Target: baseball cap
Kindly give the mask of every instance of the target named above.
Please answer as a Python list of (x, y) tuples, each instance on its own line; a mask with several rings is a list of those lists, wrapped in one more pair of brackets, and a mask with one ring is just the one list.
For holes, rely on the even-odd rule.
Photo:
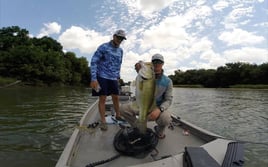
[(156, 60), (160, 60), (160, 61), (164, 62), (164, 59), (162, 55), (157, 53), (158, 54), (154, 54), (152, 57), (152, 61)]
[(126, 34), (124, 30), (118, 30), (113, 34), (120, 37), (121, 37), (126, 40)]

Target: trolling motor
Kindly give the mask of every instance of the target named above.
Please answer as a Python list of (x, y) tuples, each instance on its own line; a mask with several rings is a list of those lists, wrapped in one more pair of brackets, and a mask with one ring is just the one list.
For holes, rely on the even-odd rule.
[(147, 156), (148, 154), (154, 150), (158, 143), (158, 138), (156, 134), (154, 133), (152, 129), (148, 128), (147, 129), (145, 134), (141, 133), (138, 128), (128, 127), (121, 127), (121, 128), (117, 133), (114, 138), (114, 142), (113, 143), (116, 150), (123, 155), (132, 156), (138, 158), (143, 158)]

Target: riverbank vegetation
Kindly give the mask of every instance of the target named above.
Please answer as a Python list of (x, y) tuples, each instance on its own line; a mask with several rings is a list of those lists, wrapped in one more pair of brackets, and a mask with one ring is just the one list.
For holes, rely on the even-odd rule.
[(0, 76), (7, 78), (13, 78), (32, 85), (40, 85), (44, 84), (49, 85), (55, 85), (59, 84), (70, 85), (87, 84), (88, 86), (89, 80), (89, 69), (87, 60), (83, 57), (77, 58), (75, 54), (71, 52), (63, 52), (63, 48), (60, 43), (53, 39), (49, 37), (35, 38), (36, 37), (31, 38), (28, 31), (25, 29), (21, 29), (16, 26), (12, 26), (14, 27), (9, 27), (0, 29)]
[(8, 86), (8, 85), (16, 82), (17, 80), (13, 78), (4, 78), (0, 76), (0, 87)]
[[(31, 37), (30, 36), (28, 31), (17, 26), (10, 27), (5, 27), (0, 29), (0, 86), (4, 86), (19, 81), (23, 84), (40, 86), (47, 85), (51, 86), (58, 85), (69, 85), (74, 86), (83, 85), (88, 86), (90, 81), (90, 69), (89, 64), (85, 57), (77, 58), (74, 52), (63, 52), (63, 47), (55, 39), (46, 36), (41, 38)], [(238, 62), (230, 63), (216, 69), (198, 69), (182, 71), (180, 69), (176, 70), (174, 75), (168, 76), (173, 80), (174, 86), (179, 87), (234, 87), (233, 85), (237, 85), (236, 87), (267, 88), (268, 82), (268, 62), (260, 65)]]
[(219, 67), (216, 69), (208, 69), (188, 70), (184, 72), (180, 70), (175, 71), (175, 75), (170, 75), (170, 77), (173, 81), (174, 85), (201, 85), (204, 87), (212, 87), (216, 88), (221, 87), (225, 88), (232, 87), (237, 87), (242, 88), (240, 87), (253, 88), (267, 88), (268, 82), (268, 62), (260, 65), (238, 62), (234, 63), (229, 63), (224, 66)]

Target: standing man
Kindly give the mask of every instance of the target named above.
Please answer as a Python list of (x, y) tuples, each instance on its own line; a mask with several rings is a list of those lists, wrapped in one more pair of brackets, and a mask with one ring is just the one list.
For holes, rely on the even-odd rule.
[(122, 61), (123, 55), (123, 51), (120, 47), (121, 42), (126, 39), (126, 33), (122, 30), (118, 30), (113, 34), (113, 38), (110, 42), (104, 43), (98, 47), (91, 60), (91, 81), (90, 85), (92, 89), (92, 96), (99, 96), (99, 102), (98, 106), (101, 119), (101, 123), (100, 126), (101, 130), (106, 131), (108, 128), (106, 124), (105, 115), (105, 107), (106, 97), (110, 95), (112, 96), (113, 105), (116, 113), (116, 119), (121, 121), (124, 120), (120, 117), (119, 106), (119, 90), (118, 81), (120, 78), (120, 72)]
[[(168, 109), (171, 105), (173, 100), (173, 85), (172, 81), (168, 76), (164, 75), (163, 67), (164, 63), (164, 59), (162, 55), (157, 53), (152, 56), (152, 60), (151, 61), (153, 65), (155, 75), (156, 83), (156, 90), (155, 95), (156, 103), (156, 107), (154, 108), (148, 113), (147, 118), (149, 120), (155, 121), (157, 125), (154, 129), (159, 139), (164, 139), (165, 137), (165, 128), (170, 124), (171, 120), (171, 114), (168, 110)], [(132, 127), (137, 127), (137, 120), (136, 116), (139, 112), (138, 108), (134, 108), (132, 104), (122, 104), (120, 108), (120, 111), (122, 115), (126, 120)], [(141, 62), (137, 62), (139, 63), (134, 65), (137, 72), (140, 69), (138, 64)]]

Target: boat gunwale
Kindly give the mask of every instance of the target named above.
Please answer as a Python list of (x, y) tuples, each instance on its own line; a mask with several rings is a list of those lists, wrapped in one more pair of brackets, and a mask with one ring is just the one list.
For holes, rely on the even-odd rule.
[[(66, 145), (65, 146), (64, 150), (63, 150), (61, 155), (56, 165), (56, 167), (69, 167), (69, 165), (71, 162), (72, 157), (73, 159), (74, 153), (78, 145), (80, 137), (81, 137), (81, 131), (77, 128), (75, 128), (74, 131), (70, 137)], [(85, 124), (86, 119), (92, 110), (94, 110), (94, 109), (98, 103), (98, 98), (87, 110), (83, 115), (80, 121), (79, 125), (82, 126)]]

